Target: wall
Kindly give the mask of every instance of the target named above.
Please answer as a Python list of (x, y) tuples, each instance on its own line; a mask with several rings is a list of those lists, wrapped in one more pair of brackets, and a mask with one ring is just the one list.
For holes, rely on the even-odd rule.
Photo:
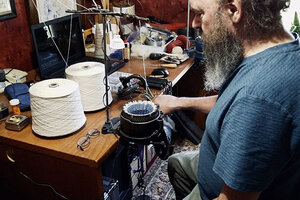
[(189, 0), (158, 0), (154, 1), (144, 0), (131, 0), (134, 2), (136, 9), (136, 14), (139, 16), (147, 17), (149, 16), (153, 16), (157, 19), (163, 20), (169, 23), (182, 23), (186, 24), (187, 19), (188, 1)]
[(25, 71), (29, 71), (32, 67), (32, 55), (33, 49), (31, 36), (30, 29), (30, 25), (28, 21), (28, 15), (26, 7), (26, 2), (28, 1), (22, 0), (15, 0), (15, 4), (17, 16), (16, 18), (13, 18), (0, 22), (0, 69), (7, 68), (15, 68), (20, 69)]

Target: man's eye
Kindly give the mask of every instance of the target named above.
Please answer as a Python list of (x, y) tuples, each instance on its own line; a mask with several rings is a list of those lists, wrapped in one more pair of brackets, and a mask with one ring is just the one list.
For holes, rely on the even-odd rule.
[(195, 13), (195, 16), (201, 18), (202, 18), (203, 14), (202, 12), (197, 12), (199, 13)]

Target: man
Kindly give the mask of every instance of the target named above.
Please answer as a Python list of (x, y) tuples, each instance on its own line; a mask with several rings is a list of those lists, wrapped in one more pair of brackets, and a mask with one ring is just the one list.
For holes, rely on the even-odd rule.
[(192, 109), (209, 114), (206, 121), (206, 129), (201, 143), (199, 156), (193, 152), (175, 154), (170, 157), (168, 169), (170, 180), (174, 188), (177, 199), (193, 199), (244, 200), (267, 199), (273, 200), (280, 199), (299, 199), (300, 177), (300, 48), (298, 35), (286, 32), (281, 23), (280, 11), (288, 7), (290, 0), (191, 0), (191, 8), (196, 14), (192, 24), (196, 28), (201, 28), (204, 47), (204, 53), (207, 59), (205, 77), (205, 85), (207, 90), (219, 90), (218, 96), (200, 98), (181, 98), (165, 95), (159, 96), (156, 101), (165, 115), (179, 109)]

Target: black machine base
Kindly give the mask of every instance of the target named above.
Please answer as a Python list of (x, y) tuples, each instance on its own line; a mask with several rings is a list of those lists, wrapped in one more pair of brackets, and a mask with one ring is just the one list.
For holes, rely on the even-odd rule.
[(104, 126), (102, 128), (102, 134), (116, 133), (117, 130), (119, 126), (120, 122), (120, 117), (115, 117), (117, 118), (110, 119), (110, 120), (105, 122)]

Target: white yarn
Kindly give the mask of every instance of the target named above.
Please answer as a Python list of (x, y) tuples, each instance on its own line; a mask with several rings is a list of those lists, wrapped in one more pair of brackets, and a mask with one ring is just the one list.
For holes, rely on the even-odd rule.
[(177, 46), (173, 47), (173, 48), (171, 53), (174, 54), (183, 54), (183, 50), (180, 46)]
[(133, 6), (121, 7), (119, 7), (113, 6), (113, 12), (122, 13), (128, 14), (135, 15), (135, 5), (131, 5)]
[[(105, 108), (105, 87), (104, 82), (105, 72), (105, 68), (104, 64), (96, 62), (83, 62), (72, 65), (66, 69), (66, 78), (74, 81), (78, 83), (79, 85), (82, 104), (85, 112), (94, 111)], [(112, 101), (112, 96), (110, 90), (108, 93), (109, 105)]]
[(78, 130), (85, 124), (86, 120), (83, 110), (80, 96), (79, 87), (77, 83), (73, 81), (65, 79), (49, 79), (37, 83), (30, 87), (29, 91), (31, 100), (32, 120), (32, 128), (35, 133), (42, 136), (50, 137), (54, 137), (66, 135), (74, 132)]
[[(96, 56), (100, 56), (103, 55), (103, 51), (102, 46), (103, 46), (102, 42), (103, 38), (103, 32), (101, 28), (100, 24), (96, 24), (95, 37), (95, 54)], [(103, 25), (102, 26), (103, 28)]]

